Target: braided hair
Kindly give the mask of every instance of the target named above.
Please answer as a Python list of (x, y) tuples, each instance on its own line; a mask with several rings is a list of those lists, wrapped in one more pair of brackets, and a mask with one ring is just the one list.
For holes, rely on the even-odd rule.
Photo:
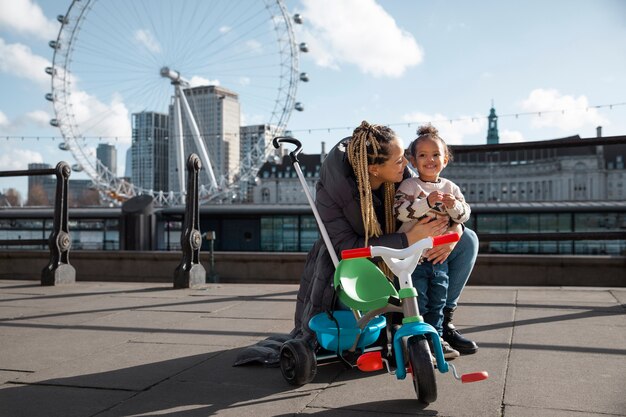
[[(365, 234), (365, 246), (367, 246), (369, 237), (378, 237), (383, 233), (374, 209), (368, 166), (374, 164), (383, 164), (389, 157), (389, 144), (396, 136), (395, 132), (387, 126), (375, 125), (370, 125), (367, 121), (363, 121), (354, 131), (347, 147), (347, 155), (356, 177), (360, 200), (361, 213)], [(393, 205), (395, 193), (395, 184), (390, 182), (384, 182), (385, 234), (394, 233), (396, 223), (393, 214)]]

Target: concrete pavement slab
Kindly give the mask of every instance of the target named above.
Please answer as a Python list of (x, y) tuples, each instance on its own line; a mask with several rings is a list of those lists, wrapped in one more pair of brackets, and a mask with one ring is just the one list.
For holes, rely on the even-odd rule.
[(562, 417), (610, 417), (613, 415), (608, 415), (604, 413), (593, 413), (583, 412), (576, 410), (541, 409), (529, 407), (506, 405), (503, 410), (503, 417), (535, 417), (539, 416)]
[(12, 417), (78, 417), (93, 416), (102, 411), (110, 408), (132, 397), (135, 393), (126, 391), (114, 390), (91, 389), (68, 387), (5, 384), (0, 387), (0, 408), (3, 416)]
[(539, 411), (534, 415), (550, 415), (551, 410), (576, 411), (591, 413), (602, 413), (610, 415), (626, 415), (626, 399), (624, 388), (626, 384), (626, 365), (623, 359), (611, 355), (593, 354), (582, 355), (578, 353), (557, 351), (538, 351), (517, 349), (513, 345), (504, 400), (505, 406), (513, 405), (533, 408)]
[(277, 333), (284, 333), (284, 328), (288, 324), (274, 319), (254, 319), (222, 318), (216, 319), (205, 316), (190, 319), (179, 324), (177, 328), (171, 329), (154, 330), (148, 333), (137, 334), (133, 336), (132, 340), (145, 342), (162, 343), (180, 343), (184, 339), (187, 343), (217, 346), (238, 347), (249, 345)]
[[(298, 414), (326, 416), (398, 416), (415, 415), (524, 417), (529, 416), (626, 416), (626, 391), (624, 303), (625, 290), (610, 288), (467, 287), (453, 319), (457, 327), (480, 344), (479, 353), (454, 360), (461, 373), (487, 369), (490, 379), (474, 384), (460, 384), (449, 374), (437, 374), (439, 400), (429, 406), (417, 403), (411, 382), (385, 374), (364, 374), (355, 370), (347, 370), (339, 363), (319, 364), (314, 382), (301, 387), (292, 387), (283, 379), (279, 369), (260, 366), (231, 367), (239, 349), (272, 335), (291, 331), (297, 285), (208, 284), (202, 288), (174, 290), (169, 285), (113, 283), (79, 283), (69, 286), (46, 287), (0, 280), (0, 334), (0, 382), (13, 381), (0, 388), (0, 416), (8, 403), (9, 416), (71, 415), (100, 416), (164, 415), (187, 416), (223, 415), (232, 416), (290, 416)], [(74, 396), (81, 396), (76, 414), (68, 414)], [(37, 307), (36, 298), (45, 302), (45, 308)]]
[(215, 354), (205, 346), (135, 343), (125, 343), (99, 352), (95, 354), (67, 361), (37, 372), (24, 374), (10, 381), (18, 383), (35, 383), (49, 385), (69, 386), (140, 391), (148, 388), (206, 360)]
[(129, 339), (129, 335), (121, 332), (107, 332), (84, 330), (68, 330), (64, 326), (36, 324), (18, 324), (19, 327), (29, 326), (29, 331), (18, 337), (4, 337), (4, 335), (16, 335), (15, 331), (7, 330), (7, 323), (0, 323), (0, 332), (3, 336), (0, 345), (2, 349), (0, 356), (0, 369), (15, 369), (37, 371), (74, 359), (90, 355), (116, 345), (124, 343)]
[(253, 416), (275, 416), (287, 413), (291, 415), (299, 414), (316, 395), (318, 391), (300, 391), (294, 392), (282, 386), (278, 387), (260, 383), (242, 390), (219, 382), (201, 383), (194, 383), (174, 381), (167, 381), (148, 391), (143, 392), (97, 417), (143, 416), (165, 415), (191, 417), (222, 416), (232, 417)]
[(623, 306), (626, 307), (626, 290), (620, 289), (612, 289), (609, 291), (612, 296), (615, 297), (616, 301)]

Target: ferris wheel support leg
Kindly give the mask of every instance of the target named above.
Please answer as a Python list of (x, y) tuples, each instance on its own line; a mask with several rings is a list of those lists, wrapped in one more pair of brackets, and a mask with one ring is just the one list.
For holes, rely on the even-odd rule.
[(199, 219), (199, 189), (198, 184), (199, 172), (201, 168), (201, 163), (200, 159), (197, 155), (192, 153), (187, 160), (188, 179), (187, 184), (186, 202), (184, 220), (184, 227), (181, 237), (181, 245), (183, 254), (181, 262), (176, 269), (174, 275), (174, 288), (195, 288), (206, 283), (206, 271), (200, 263), (200, 249), (202, 242), (202, 236), (200, 232)]
[(192, 132), (192, 135), (195, 143), (200, 152), (200, 156), (202, 163), (206, 165), (206, 169), (213, 188), (217, 190), (217, 182), (214, 173), (203, 138), (201, 136), (196, 122), (183, 91), (178, 87), (180, 94), (179, 94), (186, 117)]
[(176, 145), (176, 161), (179, 183), (179, 191), (183, 192), (186, 188), (185, 179), (184, 149), (183, 133), (182, 118), (180, 102), (180, 98), (181, 90), (177, 87), (175, 91), (174, 114), (174, 131), (176, 135), (175, 141)]

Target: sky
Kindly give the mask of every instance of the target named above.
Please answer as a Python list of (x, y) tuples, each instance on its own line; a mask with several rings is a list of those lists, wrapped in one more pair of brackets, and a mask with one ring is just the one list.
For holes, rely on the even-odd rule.
[[(306, 42), (309, 51), (298, 56), (298, 71), (307, 73), (310, 81), (297, 83), (296, 99), (305, 109), (291, 112), (287, 128), (303, 142), (303, 153), (320, 153), (323, 141), (328, 149), (362, 122), (390, 125), (407, 145), (420, 124), (431, 122), (450, 145), (486, 144), (487, 118), (492, 104), (497, 111), (500, 143), (556, 139), (576, 135), (584, 138), (595, 137), (599, 125), (604, 136), (626, 135), (626, 1), (616, 0), (447, 1), (375, 0), (285, 0), (289, 14), (300, 13), (304, 23), (294, 25), (297, 42)], [(146, 0), (121, 1), (120, 19), (96, 15), (82, 24), (82, 44), (76, 44), (75, 93), (77, 117), (104, 107), (116, 116), (97, 125), (100, 130), (86, 147), (91, 152), (103, 140), (117, 145), (119, 175), (123, 175), (126, 149), (130, 146), (129, 113), (133, 108), (124, 91), (132, 91), (149, 109), (167, 102), (172, 90), (167, 81), (158, 77), (159, 65), (184, 66), (183, 61), (189, 55), (204, 60), (202, 42), (213, 33), (236, 37), (249, 52), (257, 54), (259, 64), (270, 47), (267, 40), (255, 38), (252, 20), (229, 24), (228, 16), (244, 16), (243, 10), (234, 10), (229, 15), (205, 16), (192, 0), (151, 2), (149, 7), (162, 16), (173, 15), (171, 7), (183, 8), (181, 32), (157, 33), (168, 23), (138, 26), (129, 40), (116, 22), (146, 6)], [(51, 91), (51, 77), (43, 70), (52, 64), (53, 52), (47, 42), (57, 38), (60, 25), (56, 16), (65, 14), (71, 2), (64, 0), (0, 0), (0, 170), (22, 170), (31, 162), (46, 162), (54, 166), (60, 160), (76, 163), (71, 153), (58, 149), (62, 132), (48, 123), (55, 116), (52, 104), (43, 97)], [(213, 82), (241, 93), (241, 97), (262, 95), (251, 90), (264, 70), (247, 63), (248, 68), (226, 68), (185, 73), (196, 85)], [(102, 65), (95, 54), (91, 63), (107, 71), (108, 78), (89, 79), (87, 61), (91, 50), (102, 55), (120, 53), (141, 63), (151, 63), (149, 77), (131, 65), (123, 67), (129, 81), (150, 78), (150, 84), (125, 87), (113, 74), (126, 61), (115, 58)], [(242, 123), (262, 122), (264, 101), (242, 100)], [(26, 178), (0, 179), (0, 191), (14, 186), (26, 197)], [(178, 58), (152, 62), (166, 47), (179, 52)], [(125, 50), (126, 45), (141, 46), (140, 52)], [(85, 173), (73, 173), (72, 178), (85, 178)], [(163, 88), (165, 97), (155, 93)]]

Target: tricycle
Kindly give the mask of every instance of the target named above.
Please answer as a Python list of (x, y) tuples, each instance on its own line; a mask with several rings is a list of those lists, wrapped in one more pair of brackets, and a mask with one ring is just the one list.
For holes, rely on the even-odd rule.
[[(403, 249), (396, 249), (380, 246), (343, 250), (339, 261), (304, 179), (297, 157), (302, 147), (300, 141), (291, 137), (275, 137), (273, 143), (277, 149), (283, 142), (297, 146), (289, 155), (314, 214), (322, 236), (335, 266), (334, 287), (336, 296), (346, 308), (322, 312), (312, 317), (308, 324), (317, 337), (314, 346), (304, 339), (292, 339), (284, 342), (280, 350), (280, 367), (283, 376), (288, 383), (299, 386), (313, 381), (317, 372), (317, 362), (338, 359), (349, 367), (354, 367), (367, 372), (385, 370), (400, 380), (411, 374), (417, 398), (424, 403), (434, 402), (438, 396), (434, 369), (446, 374), (451, 368), (454, 377), (464, 383), (483, 380), (489, 377), (485, 371), (459, 375), (455, 367), (444, 359), (439, 335), (432, 326), (424, 322), (418, 307), (417, 292), (412, 283), (411, 274), (421, 260), (424, 251), (438, 245), (459, 241), (459, 235), (455, 233), (425, 238)], [(380, 334), (389, 325), (384, 314), (393, 312), (402, 314), (402, 324), (393, 325), (393, 334), (388, 347), (379, 345)], [(398, 279), (399, 290), (375, 264), (367, 258), (381, 258)], [(383, 348), (387, 348), (395, 360), (391, 361), (382, 356)]]

